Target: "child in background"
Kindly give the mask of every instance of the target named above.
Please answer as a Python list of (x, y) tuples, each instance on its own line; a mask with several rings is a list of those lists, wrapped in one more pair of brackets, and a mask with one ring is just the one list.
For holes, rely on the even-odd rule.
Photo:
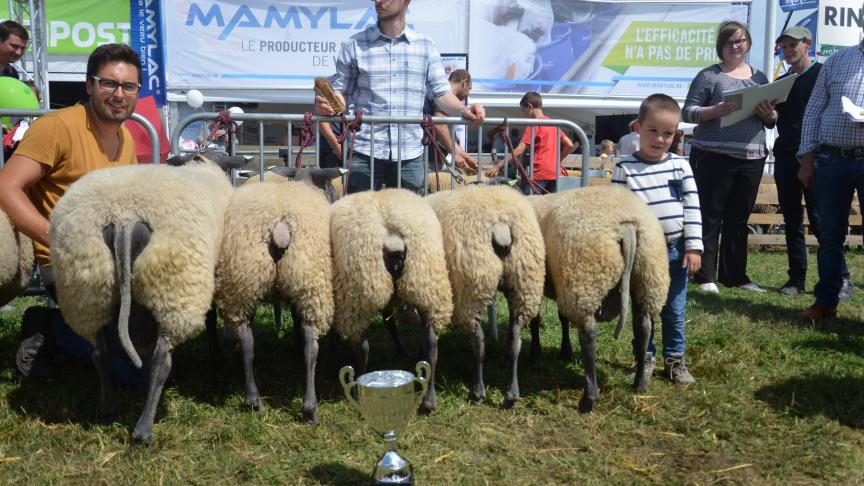
[[(567, 175), (563, 167), (563, 162), (573, 149), (573, 143), (563, 130), (559, 130), (553, 126), (527, 126), (518, 145), (509, 156), (509, 163), (511, 167), (514, 163), (515, 157), (521, 157), (533, 144), (534, 150), (533, 173), (526, 165), (525, 169), (532, 175), (533, 181), (546, 192), (556, 192), (556, 144), (560, 141), (560, 149), (559, 158), (562, 162), (561, 173)], [(538, 119), (550, 119), (542, 112), (542, 99), (540, 94), (535, 92), (527, 92), (520, 101), (520, 108), (524, 117)], [(493, 177), (499, 174), (504, 166), (504, 159), (486, 167), (485, 173), (486, 177)], [(523, 192), (529, 195), (533, 193), (532, 186), (525, 181)], [(556, 132), (560, 134), (556, 140)]]
[[(701, 215), (696, 184), (688, 160), (669, 151), (677, 132), (681, 109), (674, 99), (664, 94), (654, 94), (645, 99), (640, 107), (637, 123), (640, 140), (640, 150), (616, 163), (611, 183), (626, 186), (643, 199), (658, 218), (664, 231), (668, 247), (670, 286), (666, 303), (661, 311), (664, 375), (677, 384), (687, 385), (695, 382), (685, 362), (685, 307), (688, 276), (692, 276), (701, 267), (702, 239)], [(649, 380), (655, 366), (654, 323), (652, 318), (652, 323), (645, 372)]]
[(615, 156), (615, 144), (611, 140), (605, 139), (600, 143), (600, 151), (598, 156), (602, 158), (611, 157)]

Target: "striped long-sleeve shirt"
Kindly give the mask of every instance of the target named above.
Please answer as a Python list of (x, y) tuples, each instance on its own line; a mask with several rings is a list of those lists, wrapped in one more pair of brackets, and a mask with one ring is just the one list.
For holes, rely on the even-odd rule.
[(672, 242), (683, 238), (685, 242), (685, 250), (703, 251), (701, 214), (697, 188), (689, 162), (683, 158), (669, 152), (663, 160), (654, 162), (642, 160), (635, 154), (625, 157), (616, 164), (612, 177), (612, 183), (626, 186), (646, 202), (661, 223), (667, 242)]

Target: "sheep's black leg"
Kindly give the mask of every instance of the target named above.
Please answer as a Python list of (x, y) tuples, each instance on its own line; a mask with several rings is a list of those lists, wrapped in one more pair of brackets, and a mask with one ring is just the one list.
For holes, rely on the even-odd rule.
[(645, 373), (645, 366), (648, 344), (648, 338), (650, 331), (650, 316), (640, 312), (634, 316), (633, 323), (633, 327), (635, 346), (634, 356), (636, 364), (636, 369), (634, 382), (634, 386), (638, 392), (645, 392), (648, 388), (649, 380)]
[[(513, 407), (519, 397), (518, 370), (518, 362), (521, 346), (521, 323), (513, 317), (513, 313), (511, 312), (508, 340), (511, 364), (511, 380), (510, 385), (505, 397), (504, 406), (508, 408)], [(514, 308), (511, 304), (510, 309)]]
[(531, 364), (538, 362), (541, 356), (540, 331), (540, 317), (538, 313), (531, 321), (529, 325), (531, 333), (531, 345), (528, 359), (528, 363)]
[(425, 316), (421, 315), (421, 324), (423, 327), (421, 341), (421, 352), (424, 358), (430, 365), (431, 373), (428, 379), (428, 385), (427, 390), (420, 407), (421, 412), (426, 413), (430, 413), (437, 407), (437, 398), (435, 388), (435, 381), (438, 353), (438, 337), (436, 332), (430, 324)]
[(406, 318), (413, 319), (417, 319), (411, 313), (417, 313), (417, 310), (411, 306), (406, 306), (404, 305), (399, 308), (384, 318), (384, 324), (386, 329), (390, 335), (398, 352), (402, 358), (409, 357), (409, 352), (402, 342), (399, 336), (397, 327), (398, 321), (397, 317), (401, 312)]
[(474, 383), (468, 397), (470, 401), (481, 401), (486, 397), (485, 387), (483, 379), (483, 368), (485, 357), (485, 344), (483, 328), (479, 322), (475, 322), (474, 327), (474, 331), (471, 342), (475, 361), (474, 372)]
[(290, 315), (292, 322), (293, 329), (294, 349), (299, 351), (299, 350), (303, 349), (304, 343), (304, 331), (297, 310), (292, 304), (289, 308)]
[(281, 304), (275, 303), (277, 304), (272, 304), (274, 316), (274, 326), (277, 331), (284, 329), (283, 309)]
[(317, 407), (317, 401), (315, 385), (315, 370), (317, 361), (318, 347), (318, 342), (311, 325), (307, 323), (304, 327), (304, 356), (306, 375), (306, 379), (303, 403), (303, 420), (309, 424), (318, 424)]
[(259, 412), (263, 410), (263, 405), (255, 379), (253, 366), (254, 358), (254, 336), (251, 328), (247, 322), (242, 322), (236, 329), (236, 334), (241, 346), (245, 383), (245, 404), (250, 407)]
[(579, 412), (584, 413), (591, 412), (595, 403), (599, 402), (599, 391), (597, 382), (596, 367), (596, 348), (597, 330), (596, 323), (593, 316), (587, 318), (587, 322), (580, 323), (579, 328), (579, 336), (581, 348), (582, 362), (585, 373), (585, 388), (579, 403)]
[(574, 353), (573, 352), (570, 336), (570, 324), (568, 319), (559, 312), (558, 314), (562, 332), (561, 346), (559, 355), (562, 360), (569, 362), (573, 360)]
[(151, 361), (150, 381), (144, 409), (136, 425), (131, 440), (150, 446), (152, 442), (152, 428), (156, 412), (163, 388), (170, 372), (172, 363), (171, 348), (164, 333), (160, 332)]
[(495, 300), (494, 296), (492, 302), (488, 305), (487, 310), (489, 333), (489, 337), (492, 342), (497, 342), (498, 338), (497, 314)]
[(211, 373), (211, 378), (216, 382), (218, 382), (219, 373), (218, 372), (224, 360), (219, 340), (217, 324), (217, 312), (214, 306), (210, 308), (205, 317), (205, 324), (209, 353)]
[(111, 378), (111, 361), (106, 328), (103, 328), (98, 332), (92, 357), (100, 379), (100, 400), (99, 404), (100, 422), (105, 423), (111, 423), (116, 416), (116, 404), (113, 392), (113, 386)]

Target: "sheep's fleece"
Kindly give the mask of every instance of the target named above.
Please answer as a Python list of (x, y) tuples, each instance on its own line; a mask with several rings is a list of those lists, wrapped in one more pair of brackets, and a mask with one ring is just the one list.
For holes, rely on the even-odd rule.
[(220, 168), (210, 163), (176, 167), (145, 165), (110, 168), (94, 171), (75, 182), (57, 204), (51, 219), (52, 266), (56, 276), (59, 304), (65, 319), (75, 332), (94, 344), (98, 330), (116, 319), (119, 297), (112, 254), (102, 237), (105, 225), (123, 226), (142, 222), (149, 226), (152, 233), (150, 241), (133, 264), (131, 285), (133, 300), (149, 310), (170, 343), (176, 345), (203, 329), (205, 315), (211, 305), (215, 283), (215, 269), (222, 232), (222, 218), (233, 189)]
[[(334, 294), (336, 301), (336, 313), (334, 323), (336, 330), (356, 342), (360, 341), (372, 317), (386, 306), (394, 295), (402, 302), (414, 305), (421, 314), (428, 316), (428, 323), (439, 334), (450, 321), (453, 307), (439, 221), (428, 203), (419, 196), (405, 189), (387, 189), (377, 192), (368, 191), (350, 195), (332, 204), (331, 235), (334, 264)], [(404, 270), (394, 289), (393, 280), (385, 267), (382, 256), (385, 239), (388, 235), (403, 239), (405, 250)]]
[[(288, 181), (280, 176), (271, 175), (279, 182), (248, 183), (235, 190), (225, 214), (223, 239), (217, 271), (216, 304), (224, 319), (233, 326), (241, 322), (253, 312), (258, 301), (272, 299), (274, 303), (291, 302), (303, 321), (311, 323), (317, 339), (328, 331), (333, 320), (332, 263), (330, 244), (330, 206), (322, 192), (305, 183)], [(289, 227), (291, 238), (290, 243), (277, 264), (269, 251), (272, 228), (281, 221)]]
[(26, 236), (16, 231), (13, 225), (4, 212), (0, 211), (0, 306), (4, 305), (19, 295), (28, 285), (34, 266), (34, 253), (31, 240)]
[(665, 303), (669, 285), (669, 276), (665, 237), (656, 217), (642, 200), (626, 188), (598, 186), (530, 198), (537, 214), (544, 237), (547, 254), (547, 269), (557, 295), (555, 296), (562, 313), (568, 317), (593, 315), (600, 307), (603, 299), (620, 281), (624, 267), (620, 244), (622, 223), (633, 223), (636, 227), (637, 244), (630, 290), (633, 302), (649, 315), (657, 314)]
[[(537, 314), (542, 299), (545, 273), (545, 252), (543, 239), (532, 207), (524, 196), (509, 186), (470, 185), (458, 191), (447, 191), (431, 195), (426, 198), (437, 214), (441, 223), (451, 284), (454, 291), (453, 322), (467, 333), (472, 334), (474, 323), (492, 300), (500, 283), (505, 287), (513, 300), (511, 312), (519, 323), (526, 324)], [(509, 255), (503, 260), (493, 251), (491, 230), (499, 222), (508, 228), (512, 243)]]

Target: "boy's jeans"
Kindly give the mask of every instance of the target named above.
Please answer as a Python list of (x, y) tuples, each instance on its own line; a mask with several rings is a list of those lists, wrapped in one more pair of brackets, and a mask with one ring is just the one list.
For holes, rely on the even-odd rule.
[[(679, 239), (668, 244), (667, 252), (669, 265), (670, 285), (666, 302), (661, 311), (663, 352), (663, 357), (679, 357), (684, 354), (686, 342), (685, 337), (685, 309), (687, 290), (687, 269), (682, 267), (684, 253), (684, 239)], [(652, 317), (649, 341), (648, 352), (656, 357), (656, 349), (654, 343), (654, 320)]]

